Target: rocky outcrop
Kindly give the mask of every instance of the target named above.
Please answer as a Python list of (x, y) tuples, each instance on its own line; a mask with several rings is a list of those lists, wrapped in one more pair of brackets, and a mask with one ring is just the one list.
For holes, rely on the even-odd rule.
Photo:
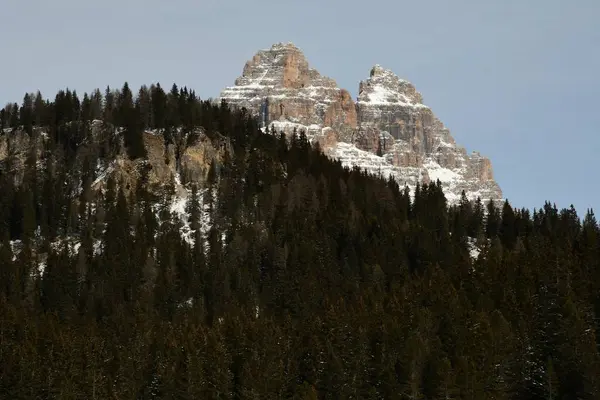
[(220, 97), (233, 106), (243, 107), (261, 114), (261, 120), (267, 125), (274, 125), (276, 129), (291, 133), (294, 128), (303, 129), (310, 135), (321, 135), (323, 127), (330, 127), (337, 133), (346, 133), (348, 129), (356, 126), (357, 120), (355, 105), (349, 92), (339, 88), (333, 79), (321, 75), (315, 69), (310, 68), (302, 52), (291, 43), (285, 44), (279, 43), (266, 50), (259, 51), (245, 66), (241, 77), (237, 78), (234, 86), (224, 89)]
[(21, 183), (24, 176), (26, 159), (33, 156), (32, 150), (35, 150), (35, 158), (39, 159), (42, 153), (44, 146), (44, 142), (47, 138), (46, 133), (42, 130), (35, 127), (31, 135), (23, 131), (10, 129), (6, 129), (0, 133), (0, 174), (9, 168), (14, 179), (14, 183), (18, 185)]
[(382, 147), (383, 156), (399, 169), (399, 173), (412, 187), (420, 177), (412, 173), (405, 174), (402, 170), (426, 169), (429, 180), (440, 180), (450, 201), (458, 200), (463, 189), (469, 198), (502, 199), (502, 192), (494, 179), (490, 160), (476, 153), (468, 155), (463, 147), (457, 145), (450, 132), (426, 105), (422, 104), (423, 98), (411, 83), (399, 78), (391, 71), (376, 65), (371, 69), (369, 79), (360, 82), (357, 106), (358, 110), (359, 130), (357, 145), (365, 150), (373, 152)]
[(94, 189), (99, 189), (104, 187), (107, 181), (107, 177), (111, 175), (119, 182), (123, 183), (126, 190), (130, 191), (139, 179), (143, 179), (151, 192), (158, 193), (165, 184), (172, 181), (179, 173), (185, 182), (193, 181), (201, 184), (206, 180), (210, 166), (214, 159), (218, 163), (222, 161), (224, 153), (223, 149), (230, 144), (225, 138), (213, 140), (209, 139), (200, 128), (196, 143), (181, 150), (179, 158), (176, 157), (177, 152), (174, 144), (166, 145), (162, 133), (154, 131), (146, 131), (143, 136), (147, 155), (144, 159), (130, 160), (123, 151), (107, 164), (99, 168), (98, 177), (94, 183)]
[[(138, 180), (142, 179), (151, 192), (157, 193), (180, 172), (182, 180), (202, 183), (206, 180), (210, 166), (213, 161), (222, 162), (225, 148), (231, 151), (229, 140), (217, 134), (210, 139), (200, 127), (195, 133), (198, 139), (192, 146), (183, 146), (178, 153), (174, 144), (165, 145), (163, 133), (156, 131), (148, 131), (143, 133), (144, 145), (147, 153), (147, 157), (132, 160), (127, 156), (119, 130), (100, 121), (94, 121), (91, 126), (92, 141), (78, 147), (72, 171), (81, 171), (90, 152), (97, 152), (108, 137), (116, 138), (121, 145), (115, 147), (121, 149), (115, 154), (108, 154), (98, 158), (91, 186), (94, 191), (103, 191), (111, 175), (117, 182), (122, 183), (126, 193), (131, 194), (136, 187)], [(24, 175), (26, 159), (35, 148), (39, 168), (44, 144), (49, 139), (43, 128), (35, 127), (32, 136), (19, 129), (8, 129), (0, 135), (0, 174), (5, 169), (14, 176), (16, 186), (20, 185)], [(72, 184), (79, 185), (80, 179), (73, 179)]]
[(323, 76), (309, 66), (302, 52), (292, 44), (279, 43), (266, 50), (261, 50), (245, 65), (242, 76), (235, 80), (235, 86), (226, 88), (220, 96), (233, 106), (244, 107), (257, 115), (265, 125), (290, 134), (295, 129), (306, 131), (309, 139), (320, 143), (322, 149), (331, 156), (340, 159), (345, 165), (361, 167), (373, 173), (393, 176), (399, 183), (413, 187), (419, 182), (442, 181), (449, 202), (456, 202), (464, 189), (469, 198), (502, 199), (502, 192), (494, 180), (490, 161), (477, 153), (468, 155), (465, 149), (457, 145), (449, 131), (424, 103), (422, 96), (411, 83), (398, 77), (392, 72), (376, 64), (371, 70), (369, 78), (360, 82), (357, 103), (353, 101), (348, 91), (337, 87), (335, 80)]

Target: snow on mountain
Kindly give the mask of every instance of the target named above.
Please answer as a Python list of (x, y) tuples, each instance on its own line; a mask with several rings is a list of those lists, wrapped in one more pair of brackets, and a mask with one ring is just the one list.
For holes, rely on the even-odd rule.
[[(269, 49), (261, 50), (245, 64), (242, 75), (236, 79), (234, 86), (224, 89), (219, 97), (235, 107), (244, 107), (259, 117), (265, 131), (270, 128), (290, 134), (295, 130), (304, 130), (311, 141), (318, 142), (326, 153), (350, 167), (357, 166), (371, 173), (393, 176), (400, 185), (407, 185), (412, 189), (420, 182), (426, 183), (440, 179), (450, 204), (459, 200), (463, 190), (471, 200), (479, 197), (483, 200), (502, 200), (502, 192), (494, 179), (490, 160), (476, 153), (468, 155), (465, 149), (457, 145), (449, 131), (423, 102), (422, 96), (410, 82), (400, 78), (390, 70), (377, 65), (372, 68), (368, 79), (360, 82), (358, 99), (355, 103), (347, 90), (339, 88), (333, 79), (323, 76), (309, 65), (303, 53), (292, 43), (277, 43)], [(381, 157), (376, 156), (379, 150), (383, 153)]]
[(269, 49), (261, 50), (249, 61), (245, 64), (242, 75), (236, 79), (234, 86), (226, 88), (222, 91), (220, 98), (237, 107), (245, 107), (258, 115), (262, 123), (270, 126), (274, 124), (276, 128), (291, 134), (294, 127), (308, 127), (313, 135), (322, 135), (322, 128), (329, 127), (341, 132), (356, 125), (356, 109), (351, 96), (347, 90), (340, 89), (333, 79), (323, 76), (316, 70), (310, 67), (302, 52), (291, 43), (277, 43)]
[[(190, 188), (183, 185), (179, 174), (175, 174), (175, 193), (170, 201), (170, 205), (169, 209), (172, 215), (176, 217), (181, 224), (180, 229), (180, 233), (182, 237), (190, 246), (194, 247), (194, 236), (195, 232), (191, 227), (190, 215), (188, 209), (192, 200), (192, 192)], [(214, 192), (212, 195), (206, 187), (198, 192), (198, 206), (201, 211), (200, 220), (200, 228), (203, 237), (206, 237), (211, 225), (207, 199), (211, 196), (216, 197)]]
[(413, 167), (399, 167), (394, 165), (386, 158), (358, 148), (352, 144), (339, 142), (325, 152), (331, 157), (340, 161), (345, 166), (351, 168), (357, 167), (373, 175), (382, 177), (386, 179), (390, 177), (394, 178), (401, 186), (408, 186), (411, 190), (414, 189), (414, 182), (423, 180), (423, 174), (428, 172), (425, 169)]
[[(411, 83), (396, 76), (393, 72), (376, 64), (371, 70), (370, 77), (359, 85), (359, 95), (357, 104), (360, 136), (359, 146), (372, 152), (381, 146), (384, 154), (396, 167), (412, 169), (417, 168), (425, 170), (418, 178), (426, 182), (439, 180), (442, 184), (449, 202), (453, 203), (459, 200), (463, 190), (471, 200), (479, 197), (485, 200), (502, 198), (501, 190), (494, 180), (490, 161), (477, 154), (467, 155), (466, 150), (456, 144), (449, 131), (443, 124), (423, 102), (422, 96)], [(415, 175), (411, 174), (407, 180), (415, 186)], [(382, 146), (381, 132), (385, 133)]]
[(377, 63), (371, 70), (369, 79), (360, 83), (359, 90), (359, 105), (397, 105), (405, 107), (424, 108), (429, 108), (422, 103), (422, 98), (411, 83), (398, 77), (391, 71), (383, 68)]

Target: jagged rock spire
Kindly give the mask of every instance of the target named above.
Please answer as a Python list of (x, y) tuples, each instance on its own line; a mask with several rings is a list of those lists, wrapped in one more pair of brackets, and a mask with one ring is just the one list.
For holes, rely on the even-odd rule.
[[(477, 154), (467, 155), (465, 149), (457, 145), (449, 131), (424, 103), (422, 96), (411, 83), (378, 64), (371, 68), (368, 78), (360, 82), (358, 100), (354, 103), (348, 91), (339, 88), (333, 79), (323, 76), (309, 65), (302, 51), (292, 43), (275, 43), (271, 48), (260, 51), (246, 63), (241, 76), (235, 80), (235, 85), (224, 89), (220, 96), (234, 106), (245, 107), (257, 114), (268, 115), (269, 125), (289, 133), (295, 128), (305, 130), (309, 137), (320, 142), (324, 151), (350, 166), (357, 165), (372, 172), (392, 175), (400, 184), (414, 186), (418, 182), (440, 180), (444, 186), (448, 200), (457, 202), (463, 189), (469, 198), (502, 199), (502, 192), (494, 180), (490, 160)], [(382, 147), (382, 158), (374, 155)]]

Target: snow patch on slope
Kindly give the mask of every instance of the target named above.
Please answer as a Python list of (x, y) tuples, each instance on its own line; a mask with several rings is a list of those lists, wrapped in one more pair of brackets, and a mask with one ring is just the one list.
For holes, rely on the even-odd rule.
[[(192, 198), (192, 190), (184, 186), (181, 182), (180, 173), (175, 174), (175, 194), (171, 200), (170, 209), (171, 214), (176, 217), (181, 222), (180, 233), (182, 238), (192, 247), (194, 246), (194, 236), (195, 232), (191, 227), (191, 217), (188, 211), (190, 202)], [(212, 193), (206, 188), (198, 191), (198, 205), (201, 211), (200, 220), (200, 229), (203, 237), (206, 238), (207, 233), (211, 227), (210, 216), (207, 199), (211, 196), (215, 197), (215, 193)]]
[(394, 166), (388, 163), (384, 157), (381, 157), (367, 151), (362, 150), (351, 144), (343, 142), (338, 142), (330, 151), (330, 156), (340, 161), (345, 166), (350, 167), (348, 168), (358, 167), (372, 174), (379, 175), (388, 178), (395, 175)]
[(395, 91), (381, 85), (376, 85), (371, 87), (371, 91), (367, 95), (369, 100), (361, 100), (359, 103), (375, 105), (392, 105), (409, 107), (420, 108), (430, 108), (423, 104), (414, 102), (402, 93)]
[(360, 83), (360, 90), (358, 102), (360, 104), (375, 106), (383, 105), (390, 106), (397, 106), (428, 109), (428, 107), (421, 103), (421, 96), (416, 91), (411, 83), (405, 80), (400, 78), (390, 70), (383, 68), (377, 63), (371, 70), (370, 76), (367, 80)]
[(269, 133), (272, 128), (278, 133), (282, 131), (286, 133), (291, 133), (295, 128), (298, 134), (303, 131), (305, 132), (309, 141), (315, 135), (322, 134), (324, 130), (329, 128), (324, 128), (318, 124), (313, 124), (307, 125), (287, 120), (277, 120), (279, 121), (274, 121), (269, 124)]
[[(460, 191), (457, 187), (465, 182), (463, 177), (466, 172), (462, 169), (453, 170), (448, 168), (443, 167), (438, 163), (430, 158), (428, 158), (424, 164), (424, 166), (427, 170), (432, 183), (439, 180), (442, 185), (447, 201), (452, 204), (457, 203), (460, 199)], [(470, 193), (470, 196), (478, 195), (474, 193)]]
[(481, 252), (481, 250), (477, 244), (477, 242), (475, 238), (468, 237), (468, 247), (470, 256), (472, 260), (477, 260)]
[(341, 162), (343, 166), (350, 168), (357, 167), (372, 175), (387, 179), (391, 177), (402, 187), (408, 187), (412, 196), (417, 183), (423, 181), (423, 174), (425, 171), (421, 168), (393, 166), (385, 155), (381, 157), (367, 151), (362, 150), (351, 144), (343, 142), (338, 142), (335, 146), (327, 150), (328, 156)]
[(97, 177), (92, 184), (92, 188), (98, 184), (106, 179), (108, 175), (112, 173), (114, 171), (115, 167), (115, 163), (113, 160), (108, 166), (104, 167), (103, 166), (99, 159), (98, 162), (96, 166), (96, 175)]

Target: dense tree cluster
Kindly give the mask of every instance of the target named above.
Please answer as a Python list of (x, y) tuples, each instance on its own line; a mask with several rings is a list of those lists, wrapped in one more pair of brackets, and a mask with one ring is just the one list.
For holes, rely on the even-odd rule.
[[(600, 313), (600, 229), (591, 210), (581, 220), (573, 208), (560, 210), (549, 203), (534, 211), (464, 199), (449, 207), (439, 182), (418, 187), (413, 197), (395, 182), (344, 167), (311, 145), (302, 131), (289, 138), (275, 132), (263, 133), (246, 110), (231, 110), (228, 106), (198, 99), (193, 91), (175, 86), (166, 94), (159, 85), (141, 88), (135, 97), (126, 83), (121, 90), (96, 91), (80, 100), (74, 91), (60, 91), (52, 102), (37, 95), (26, 95), (21, 106), (12, 103), (0, 112), (1, 133), (9, 144), (30, 138), (28, 154), (8, 157), (0, 165), (0, 390), (6, 398), (106, 399), (111, 398), (245, 399), (282, 398), (313, 399), (595, 399), (600, 397), (599, 317)], [(190, 195), (186, 204), (192, 239), (181, 236), (181, 221), (169, 209), (175, 188), (170, 181), (161, 192), (149, 191), (143, 181), (128, 195), (121, 183), (109, 178), (104, 192), (94, 192), (91, 183), (99, 177), (95, 166), (113, 158), (122, 141), (130, 158), (145, 158), (143, 131), (154, 129), (180, 150), (193, 143), (199, 125), (213, 139), (218, 131), (232, 143), (221, 162), (212, 164), (206, 182), (186, 182)], [(23, 179), (15, 179), (15, 170), (21, 170)]]

